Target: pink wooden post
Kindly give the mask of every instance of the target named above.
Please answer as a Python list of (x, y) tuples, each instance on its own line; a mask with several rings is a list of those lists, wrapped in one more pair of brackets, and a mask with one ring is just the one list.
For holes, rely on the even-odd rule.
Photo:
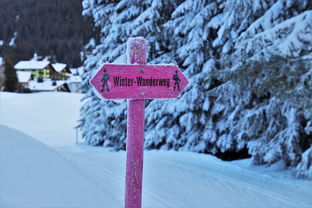
[[(140, 208), (142, 200), (142, 187), (143, 165), (143, 155), (144, 133), (144, 123), (145, 99), (134, 99), (132, 100), (128, 100), (128, 109), (127, 144), (126, 174), (125, 206), (127, 208)], [(133, 38), (128, 40), (127, 47), (128, 64), (135, 64), (146, 65), (147, 48), (146, 40), (139, 38)]]

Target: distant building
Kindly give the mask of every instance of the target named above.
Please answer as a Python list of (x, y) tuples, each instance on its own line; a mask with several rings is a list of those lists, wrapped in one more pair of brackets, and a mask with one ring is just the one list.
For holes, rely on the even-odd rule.
[(31, 60), (29, 61), (20, 61), (13, 67), (18, 71), (26, 71), (31, 72), (32, 79), (35, 79), (39, 81), (39, 82), (45, 80), (43, 79), (48, 78), (54, 80), (58, 80), (59, 76), (55, 69), (53, 68), (52, 64), (48, 61), (37, 61)]
[(17, 71), (17, 75), (19, 82), (21, 92), (25, 89), (35, 92), (60, 91), (69, 92), (78, 92), (79, 86), (81, 82), (81, 76), (79, 75), (83, 73), (83, 68), (71, 69), (65, 64), (59, 63), (52, 64), (46, 59), (42, 60), (38, 60), (37, 54), (35, 54), (31, 61), (21, 61), (17, 63), (14, 67)]
[(54, 63), (56, 64), (52, 64), (52, 65), (56, 72), (58, 72), (58, 79), (56, 80), (64, 80), (68, 79), (70, 74), (71, 74), (71, 72), (67, 65), (66, 64), (58, 63)]
[(69, 88), (71, 92), (79, 92), (79, 88), (82, 81), (81, 76), (77, 75), (71, 75), (67, 82)]
[(28, 71), (16, 71), (19, 84), (19, 91), (21, 92), (25, 90), (26, 89), (28, 89), (28, 85), (31, 80), (31, 78), (32, 72)]
[(83, 66), (76, 68), (72, 68), (70, 69), (71, 73), (71, 75), (68, 81), (68, 85), (72, 93), (73, 92), (79, 92), (81, 81), (82, 83), (82, 77), (81, 77), (85, 72), (85, 68)]
[(17, 76), (19, 83), (26, 84), (31, 80), (31, 75), (33, 74), (29, 71), (17, 71)]

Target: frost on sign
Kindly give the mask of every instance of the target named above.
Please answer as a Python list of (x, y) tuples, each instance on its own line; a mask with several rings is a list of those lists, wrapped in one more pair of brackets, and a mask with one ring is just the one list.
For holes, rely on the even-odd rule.
[(106, 99), (142, 99), (165, 98), (175, 98), (179, 96), (188, 83), (188, 79), (183, 74), (181, 70), (176, 65), (126, 65), (104, 64), (98, 72), (94, 75), (90, 81), (91, 85), (95, 88), (95, 90), (100, 97)]

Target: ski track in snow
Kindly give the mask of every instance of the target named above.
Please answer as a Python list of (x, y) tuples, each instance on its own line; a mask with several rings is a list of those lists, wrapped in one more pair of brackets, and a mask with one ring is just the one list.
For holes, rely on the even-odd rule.
[[(256, 176), (254, 182), (249, 183), (230, 176), (232, 175), (241, 174), (241, 178), (250, 177), (245, 171), (240, 173), (238, 168), (228, 169), (228, 174), (219, 173), (213, 169), (218, 165), (218, 161), (212, 165), (212, 169), (207, 168), (190, 161), (185, 162), (181, 161), (177, 162), (178, 158), (170, 158), (171, 153), (166, 157), (156, 152), (146, 152), (143, 177), (143, 207), (205, 207), (209, 205), (213, 207), (269, 207), (299, 207), (309, 207), (309, 203), (298, 200), (294, 200), (277, 191), (273, 186), (280, 185), (272, 183), (272, 190), (266, 187), (262, 187)], [(60, 151), (71, 161), (103, 188), (108, 187), (113, 187), (114, 193), (118, 193), (115, 197), (119, 205), (123, 206), (125, 167), (125, 152), (114, 153), (110, 153), (103, 151), (79, 153), (68, 152), (64, 149)], [(112, 159), (112, 157), (106, 158), (108, 154), (115, 154), (116, 158), (114, 165), (106, 163)], [(163, 157), (168, 159), (164, 160)]]
[[(75, 154), (63, 152), (62, 154), (75, 164), (87, 175), (94, 181), (99, 184), (104, 190), (106, 186), (115, 188), (116, 197), (116, 202), (119, 202), (120, 206), (122, 206), (124, 198), (124, 188), (125, 172), (124, 167), (119, 164), (117, 169), (111, 170), (105, 167), (105, 163), (95, 159), (90, 156), (91, 155), (86, 154), (80, 155), (82, 154)], [(151, 205), (154, 207), (174, 207), (174, 205), (167, 202), (161, 198), (154, 192), (152, 192), (148, 190), (143, 190), (143, 194), (146, 198), (146, 203)], [(125, 162), (120, 163), (125, 165)], [(122, 172), (119, 171), (122, 170)]]
[[(233, 198), (232, 202), (226, 205), (232, 207), (267, 207), (269, 203), (274, 207), (308, 207), (308, 205), (303, 203), (297, 203), (291, 202), (291, 199), (290, 199), (266, 189), (261, 188), (255, 185), (246, 183), (238, 180), (231, 177), (225, 176), (222, 174), (211, 171), (209, 169), (205, 169), (197, 167), (194, 167), (189, 163), (166, 161), (157, 160), (154, 162), (160, 163), (160, 167), (165, 165), (175, 173), (178, 172), (188, 175), (192, 175), (194, 178), (199, 179), (198, 183), (194, 183), (199, 188), (203, 190), (198, 190), (195, 187), (193, 191), (188, 191), (187, 194), (191, 196), (190, 199), (196, 199), (198, 195), (202, 192), (210, 192), (213, 190), (217, 192), (221, 192), (220, 198), (216, 200), (206, 200), (208, 204), (213, 204), (213, 206), (218, 206), (219, 200), (225, 199), (230, 196)], [(201, 186), (200, 183), (204, 182), (208, 186)], [(233, 170), (229, 169), (228, 172), (233, 172)], [(192, 207), (192, 202), (188, 205)], [(179, 187), (183, 189), (183, 186)], [(228, 197), (224, 197), (225, 194)], [(243, 199), (241, 202), (239, 199)], [(236, 202), (240, 201), (239, 203)]]
[[(227, 162), (223, 162), (209, 155), (186, 152), (162, 151), (145, 151), (144, 156), (143, 191), (142, 207), (195, 207), (244, 207), (248, 208), (269, 207), (296, 207), (300, 208), (312, 207), (312, 182), (307, 180), (301, 180), (284, 177), (277, 172), (277, 177), (271, 175), (268, 169), (268, 174), (260, 172), (256, 167), (247, 168)], [(103, 207), (123, 207), (124, 202), (126, 155), (125, 151), (117, 152), (111, 152), (107, 149), (80, 144), (74, 146), (75, 136), (74, 125), (79, 116), (80, 96), (63, 93), (43, 93), (24, 95), (9, 93), (1, 93), (0, 112), (0, 123), (17, 129), (26, 133), (57, 151), (79, 170), (83, 175), (96, 184), (103, 193), (109, 193), (109, 196), (103, 196), (107, 202)], [(0, 206), (7, 206), (3, 200), (9, 201), (4, 194), (0, 199)], [(66, 103), (66, 105), (59, 105), (59, 103)], [(46, 109), (53, 109), (53, 111), (46, 111)], [(26, 105), (28, 110), (24, 111)]]
[[(256, 207), (267, 207), (267, 205), (263, 205), (263, 201), (259, 200), (259, 195), (263, 195), (266, 200), (272, 200), (272, 202), (276, 200), (276, 204), (272, 207), (304, 207), (308, 205), (304, 204), (297, 204), (292, 202), (285, 197), (279, 194), (273, 192), (238, 180), (227, 176), (210, 171), (206, 169), (204, 170), (198, 167), (193, 167), (189, 164), (181, 164), (168, 161), (160, 161), (165, 164), (175, 169), (180, 169), (184, 172), (189, 172), (193, 175), (201, 175), (201, 178), (210, 178), (208, 182), (210, 187), (214, 187), (213, 190), (224, 190), (227, 194), (231, 195), (231, 193), (237, 195), (237, 197), (244, 195), (244, 198), (246, 198), (250, 201), (257, 202), (253, 204)], [(241, 207), (245, 207), (244, 205), (241, 204)], [(252, 205), (245, 206), (248, 207)]]

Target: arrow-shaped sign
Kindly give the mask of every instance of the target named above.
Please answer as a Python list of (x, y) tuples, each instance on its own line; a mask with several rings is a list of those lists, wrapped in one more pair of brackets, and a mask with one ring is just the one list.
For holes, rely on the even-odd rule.
[(104, 64), (92, 78), (90, 82), (99, 96), (105, 99), (143, 99), (166, 98), (175, 98), (179, 96), (188, 83), (188, 79), (183, 74), (181, 70), (175, 65), (138, 65)]

